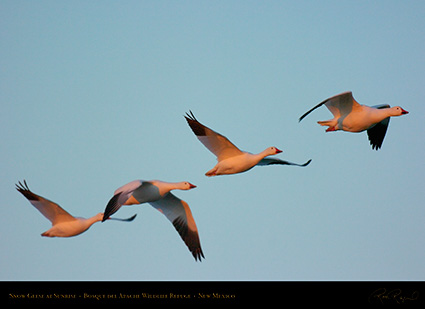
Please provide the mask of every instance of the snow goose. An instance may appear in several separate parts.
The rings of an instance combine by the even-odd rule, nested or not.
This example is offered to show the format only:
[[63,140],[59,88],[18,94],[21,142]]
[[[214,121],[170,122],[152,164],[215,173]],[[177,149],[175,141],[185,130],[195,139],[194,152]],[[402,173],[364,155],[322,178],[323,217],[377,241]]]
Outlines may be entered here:
[[190,114],[186,113],[185,119],[187,120],[189,126],[197,137],[212,153],[216,155],[218,162],[212,169],[204,174],[209,177],[218,175],[233,174],[241,173],[249,170],[258,164],[259,166],[276,164],[281,165],[289,165],[305,167],[312,161],[310,160],[303,164],[298,164],[274,158],[266,158],[267,156],[274,155],[283,152],[275,147],[270,147],[257,154],[252,154],[248,152],[242,151],[231,142],[224,136],[214,131],[200,123],[195,117],[190,110]]
[[147,181],[141,180],[135,180],[117,189],[107,205],[105,211],[104,221],[117,211],[122,205],[133,205],[137,204],[148,203],[167,217],[167,218],[173,225],[189,249],[196,261],[202,257],[204,258],[200,243],[197,227],[189,206],[185,201],[181,200],[169,191],[177,189],[188,190],[197,187],[189,182],[183,182],[173,183],[156,180]]
[[381,148],[389,123],[391,116],[400,116],[409,113],[399,106],[391,107],[387,104],[373,106],[371,107],[359,104],[353,97],[352,92],[345,92],[327,99],[317,105],[308,111],[299,118],[300,121],[313,111],[324,104],[329,110],[333,114],[334,118],[326,121],[317,121],[322,126],[328,126],[326,132],[341,130],[349,132],[361,132],[366,130],[372,149],[377,150]]
[[[25,180],[23,185],[20,181],[16,186],[16,189],[28,199],[30,203],[42,213],[46,218],[52,222],[52,228],[41,234],[41,236],[52,237],[70,237],[78,235],[89,229],[93,224],[102,220],[103,218],[103,213],[100,213],[88,219],[77,217],[71,215],[57,204],[36,194],[31,192]],[[135,215],[127,219],[121,219],[113,218],[114,220],[125,221],[131,221],[137,216]]]

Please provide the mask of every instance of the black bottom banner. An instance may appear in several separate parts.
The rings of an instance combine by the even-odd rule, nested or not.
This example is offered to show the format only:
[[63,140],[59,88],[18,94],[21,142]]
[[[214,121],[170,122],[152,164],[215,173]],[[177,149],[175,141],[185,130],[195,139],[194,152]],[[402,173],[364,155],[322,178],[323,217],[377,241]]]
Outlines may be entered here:
[[258,304],[323,305],[327,304],[344,305],[360,305],[373,304],[388,305],[392,304],[409,305],[425,305],[425,287],[423,282],[378,282],[241,282],[237,281],[213,282],[174,282],[157,282],[106,282],[102,281],[90,282],[48,282],[10,281],[1,283],[1,302],[10,305],[29,305],[50,304],[54,305],[91,304],[121,304],[125,305],[164,304]]

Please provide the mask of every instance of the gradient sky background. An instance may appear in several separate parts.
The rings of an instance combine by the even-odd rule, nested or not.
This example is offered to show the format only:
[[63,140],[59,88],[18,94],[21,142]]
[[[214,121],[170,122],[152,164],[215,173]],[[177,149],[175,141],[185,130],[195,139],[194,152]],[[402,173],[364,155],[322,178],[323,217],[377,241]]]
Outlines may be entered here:
[[[425,1],[8,1],[0,0],[0,92],[1,112],[0,193],[3,199],[0,209],[0,280],[425,280],[425,205],[424,201],[425,113],[424,95],[425,83]],[[190,181],[198,186],[196,190],[174,192],[189,203],[198,226],[205,259],[202,263],[196,262],[168,220],[149,205],[122,208],[116,216],[125,217],[137,213],[139,217],[131,224],[115,222],[97,223],[82,235],[67,239],[40,237],[51,225],[15,188],[15,183],[25,178],[34,192],[58,203],[73,215],[87,217],[103,211],[116,188],[135,179],[160,179],[166,181]],[[359,103],[401,105],[410,115],[392,119],[381,151],[372,151],[365,133],[326,133],[315,121],[331,119],[327,108],[318,109],[298,124],[298,116],[326,98],[349,89]],[[284,150],[279,158],[301,163],[314,159],[308,168],[279,166],[258,167],[244,174],[207,178],[203,174],[215,165],[215,158],[195,137],[182,116],[190,109],[206,125],[223,134],[242,149],[256,153],[272,145]]]

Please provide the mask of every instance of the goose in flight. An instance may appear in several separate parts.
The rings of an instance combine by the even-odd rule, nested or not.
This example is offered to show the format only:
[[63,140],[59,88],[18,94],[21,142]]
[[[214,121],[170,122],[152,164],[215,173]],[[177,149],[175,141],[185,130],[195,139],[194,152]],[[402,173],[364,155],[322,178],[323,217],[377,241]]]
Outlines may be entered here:
[[305,167],[311,162],[311,159],[303,164],[298,164],[275,158],[265,158],[283,152],[275,147],[270,147],[257,154],[252,154],[248,152],[242,151],[231,142],[224,136],[214,131],[200,123],[190,110],[190,114],[186,113],[185,119],[194,133],[204,146],[208,148],[217,158],[218,163],[210,170],[205,175],[209,177],[212,176],[241,173],[249,170],[257,165],[271,165],[275,164],[282,165],[289,165]]
[[[25,180],[24,183],[16,184],[16,189],[28,199],[30,203],[42,213],[52,223],[52,227],[40,236],[53,237],[70,237],[78,235],[86,231],[96,222],[102,221],[103,217],[103,213],[100,213],[88,219],[77,217],[71,215],[57,204],[34,193],[30,190]],[[137,216],[135,215],[130,218],[124,219],[111,218],[111,219],[130,222]]]
[[390,117],[408,114],[408,112],[399,106],[391,107],[387,104],[379,105],[371,107],[359,104],[353,97],[352,92],[345,92],[327,99],[317,105],[308,111],[299,118],[299,122],[314,110],[323,105],[325,105],[335,118],[325,121],[317,121],[322,126],[328,126],[326,132],[341,130],[349,132],[361,132],[366,130],[372,149],[378,150],[382,145],[390,121]]
[[104,220],[108,219],[110,215],[114,214],[122,205],[133,205],[137,204],[148,203],[167,217],[167,218],[173,225],[185,243],[195,259],[201,261],[201,257],[204,257],[201,247],[197,228],[196,224],[188,204],[171,193],[170,191],[175,189],[186,190],[196,188],[196,186],[188,182],[183,182],[173,183],[156,180],[147,181],[141,180],[135,180],[117,189],[107,205],[105,211]]

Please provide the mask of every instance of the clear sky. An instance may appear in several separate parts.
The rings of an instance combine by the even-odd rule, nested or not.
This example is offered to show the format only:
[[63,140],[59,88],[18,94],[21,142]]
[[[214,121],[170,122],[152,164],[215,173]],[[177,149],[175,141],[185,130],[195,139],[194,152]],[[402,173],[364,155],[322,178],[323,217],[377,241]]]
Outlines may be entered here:
[[[8,1],[0,0],[0,98],[1,110],[0,193],[3,199],[0,211],[0,280],[425,280],[425,205],[424,201],[425,113],[424,95],[425,83],[425,1]],[[190,191],[175,191],[176,195],[189,203],[198,227],[205,260],[201,263],[195,261],[169,221],[149,205],[121,208],[116,217],[139,215],[133,223],[108,222],[95,224],[85,234],[67,239],[40,237],[51,225],[15,188],[15,183],[24,178],[34,192],[58,203],[75,216],[89,217],[104,210],[115,189],[134,179],[158,179],[166,181],[189,181],[199,187]],[[298,116],[326,98],[350,89],[359,103],[369,105],[386,104],[403,106],[410,114],[392,119],[381,150],[371,150],[366,133],[327,133],[315,122],[333,117],[325,107],[318,109],[298,124]],[[257,167],[244,174],[207,178],[203,174],[215,165],[215,158],[195,137],[182,116],[190,109],[206,125],[223,134],[242,149],[255,153],[273,145],[285,151],[277,157],[299,163],[313,159],[307,168],[281,166]]]

